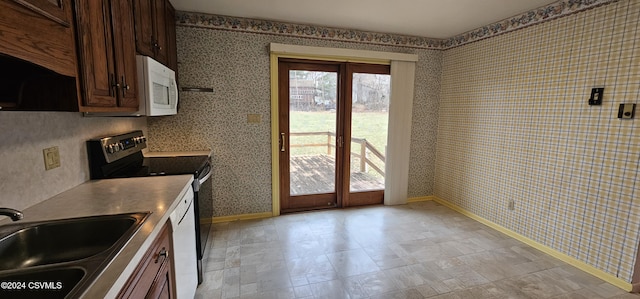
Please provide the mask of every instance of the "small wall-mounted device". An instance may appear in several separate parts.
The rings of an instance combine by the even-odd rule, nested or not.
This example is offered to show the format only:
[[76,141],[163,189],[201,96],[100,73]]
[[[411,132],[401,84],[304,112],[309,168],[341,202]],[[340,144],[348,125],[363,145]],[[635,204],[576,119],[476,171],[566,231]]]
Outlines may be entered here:
[[634,118],[636,104],[620,104],[619,108],[618,117],[618,118],[625,119],[630,119]]
[[591,92],[591,96],[588,101],[589,105],[601,105],[602,103],[602,101],[604,89],[603,87],[598,87],[600,88],[592,88]]

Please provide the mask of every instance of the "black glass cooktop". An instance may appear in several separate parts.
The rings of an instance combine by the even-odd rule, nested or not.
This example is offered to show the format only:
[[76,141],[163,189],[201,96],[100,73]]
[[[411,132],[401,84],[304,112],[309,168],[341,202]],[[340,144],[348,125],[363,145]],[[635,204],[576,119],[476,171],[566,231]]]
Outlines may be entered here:
[[169,175],[192,174],[198,174],[205,168],[209,158],[208,156],[173,156],[171,157],[145,157],[142,165],[146,170],[149,175]]
[[103,176],[96,178],[116,178],[139,177],[151,176],[174,175],[191,174],[197,176],[201,173],[207,170],[209,157],[207,156],[183,156],[161,157],[143,157],[141,155],[133,155],[129,158],[120,160],[110,164],[104,167]]

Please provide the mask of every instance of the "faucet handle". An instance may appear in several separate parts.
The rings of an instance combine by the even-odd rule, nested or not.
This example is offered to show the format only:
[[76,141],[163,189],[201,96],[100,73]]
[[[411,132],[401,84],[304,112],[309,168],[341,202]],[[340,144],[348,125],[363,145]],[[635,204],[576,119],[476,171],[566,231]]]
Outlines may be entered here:
[[11,217],[12,221],[17,221],[21,219],[23,219],[24,215],[23,212],[20,211],[15,209],[7,208],[0,208],[0,215]]

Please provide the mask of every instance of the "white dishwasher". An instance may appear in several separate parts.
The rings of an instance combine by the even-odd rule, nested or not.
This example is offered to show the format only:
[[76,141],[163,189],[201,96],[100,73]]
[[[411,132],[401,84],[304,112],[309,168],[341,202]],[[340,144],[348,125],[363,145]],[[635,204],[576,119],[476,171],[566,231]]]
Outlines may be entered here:
[[198,283],[197,268],[197,258],[195,228],[195,217],[193,200],[195,195],[191,186],[188,191],[180,201],[178,205],[170,215],[170,219],[173,231],[172,236],[173,240],[174,264],[176,284],[175,288],[178,299],[189,299],[194,298]]

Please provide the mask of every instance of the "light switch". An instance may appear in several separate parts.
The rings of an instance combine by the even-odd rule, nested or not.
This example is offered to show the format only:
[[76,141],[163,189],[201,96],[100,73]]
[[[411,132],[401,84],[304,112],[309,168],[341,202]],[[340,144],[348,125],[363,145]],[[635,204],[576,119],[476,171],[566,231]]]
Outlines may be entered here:
[[625,119],[630,119],[634,118],[636,104],[620,104],[618,116],[618,118]]
[[261,121],[261,114],[248,114],[247,117],[247,122],[250,123],[260,123]]
[[600,87],[596,88],[592,88],[591,95],[591,96],[588,101],[589,105],[601,105],[604,91],[604,89],[603,87]]
[[44,159],[45,163],[45,170],[49,170],[55,168],[60,167],[60,159],[58,147],[50,147],[52,148],[47,148],[43,150]]

